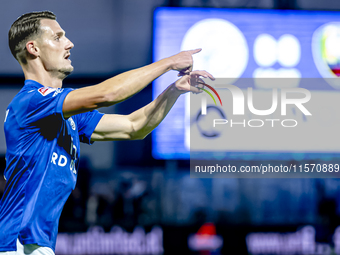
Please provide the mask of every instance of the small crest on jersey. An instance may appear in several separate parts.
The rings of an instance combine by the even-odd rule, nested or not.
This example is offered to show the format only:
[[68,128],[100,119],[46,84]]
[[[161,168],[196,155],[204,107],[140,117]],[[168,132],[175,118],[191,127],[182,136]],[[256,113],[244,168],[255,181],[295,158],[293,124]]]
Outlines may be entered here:
[[77,129],[76,128],[75,122],[73,120],[71,116],[68,120],[73,130]]
[[55,88],[43,87],[39,89],[38,88],[39,93],[43,95],[44,96],[48,95],[49,94],[56,90]]

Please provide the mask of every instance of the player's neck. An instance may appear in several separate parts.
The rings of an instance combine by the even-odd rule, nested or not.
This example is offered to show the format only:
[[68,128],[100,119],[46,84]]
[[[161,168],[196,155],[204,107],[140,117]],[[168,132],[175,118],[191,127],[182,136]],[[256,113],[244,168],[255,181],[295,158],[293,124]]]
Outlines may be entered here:
[[63,81],[62,77],[58,76],[58,74],[54,74],[45,70],[41,70],[37,71],[36,69],[30,68],[26,67],[28,68],[23,68],[24,73],[25,77],[25,80],[32,80],[36,81],[45,86],[50,87],[57,88],[61,88],[62,86],[62,81]]

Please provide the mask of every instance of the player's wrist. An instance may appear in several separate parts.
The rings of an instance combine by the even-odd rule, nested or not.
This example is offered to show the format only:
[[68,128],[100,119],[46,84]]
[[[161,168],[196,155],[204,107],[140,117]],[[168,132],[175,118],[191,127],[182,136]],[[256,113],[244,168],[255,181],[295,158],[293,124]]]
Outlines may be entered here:
[[165,62],[168,70],[177,70],[176,67],[177,64],[173,56],[169,57],[168,57],[162,60],[166,61]]
[[172,84],[170,85],[172,93],[176,96],[180,96],[180,95],[185,93],[188,92],[187,90],[183,88],[180,84],[180,79],[178,80]]

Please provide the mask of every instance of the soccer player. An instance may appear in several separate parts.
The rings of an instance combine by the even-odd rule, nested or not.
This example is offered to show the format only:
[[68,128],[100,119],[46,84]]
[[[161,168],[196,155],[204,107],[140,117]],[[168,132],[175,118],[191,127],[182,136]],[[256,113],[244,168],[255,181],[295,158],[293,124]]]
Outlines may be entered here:
[[[195,86],[200,76],[213,78],[207,71],[192,71],[192,54],[198,53],[200,49],[182,52],[146,66],[118,75],[99,84],[74,90],[62,88],[63,79],[73,71],[70,58],[70,51],[74,46],[56,20],[56,16],[50,11],[25,13],[12,24],[9,33],[9,45],[12,53],[22,67],[25,77],[25,85],[8,106],[4,125],[7,147],[6,160],[7,164],[4,176],[7,181],[3,197],[0,202],[0,254],[54,254],[60,214],[66,201],[76,184],[80,142],[91,144],[95,141],[127,140],[142,139],[160,123],[180,95],[188,91],[199,93],[200,89]],[[101,107],[114,105],[130,97],[141,90],[156,78],[169,70],[178,70],[181,78],[172,84],[154,101],[129,115],[101,114],[96,109]]]

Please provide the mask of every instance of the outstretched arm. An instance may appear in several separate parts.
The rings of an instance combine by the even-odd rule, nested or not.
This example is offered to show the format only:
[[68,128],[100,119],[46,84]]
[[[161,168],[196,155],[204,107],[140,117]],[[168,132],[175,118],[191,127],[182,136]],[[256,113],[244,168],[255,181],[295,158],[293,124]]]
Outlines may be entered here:
[[75,90],[69,93],[66,97],[63,104],[63,113],[65,118],[105,106],[110,106],[125,100],[140,91],[155,79],[169,70],[176,70],[182,73],[189,73],[192,69],[192,55],[200,51],[201,49],[185,51],[146,66],[123,73],[107,80],[99,84]]
[[196,93],[203,91],[196,87],[199,76],[208,77],[214,79],[211,74],[205,71],[195,71],[185,75],[174,83],[169,86],[165,91],[149,104],[142,108],[128,115],[122,115],[110,114],[104,115],[98,124],[91,138],[92,141],[128,140],[142,139],[152,131],[163,120],[174,104],[179,96],[184,93],[190,91]]

